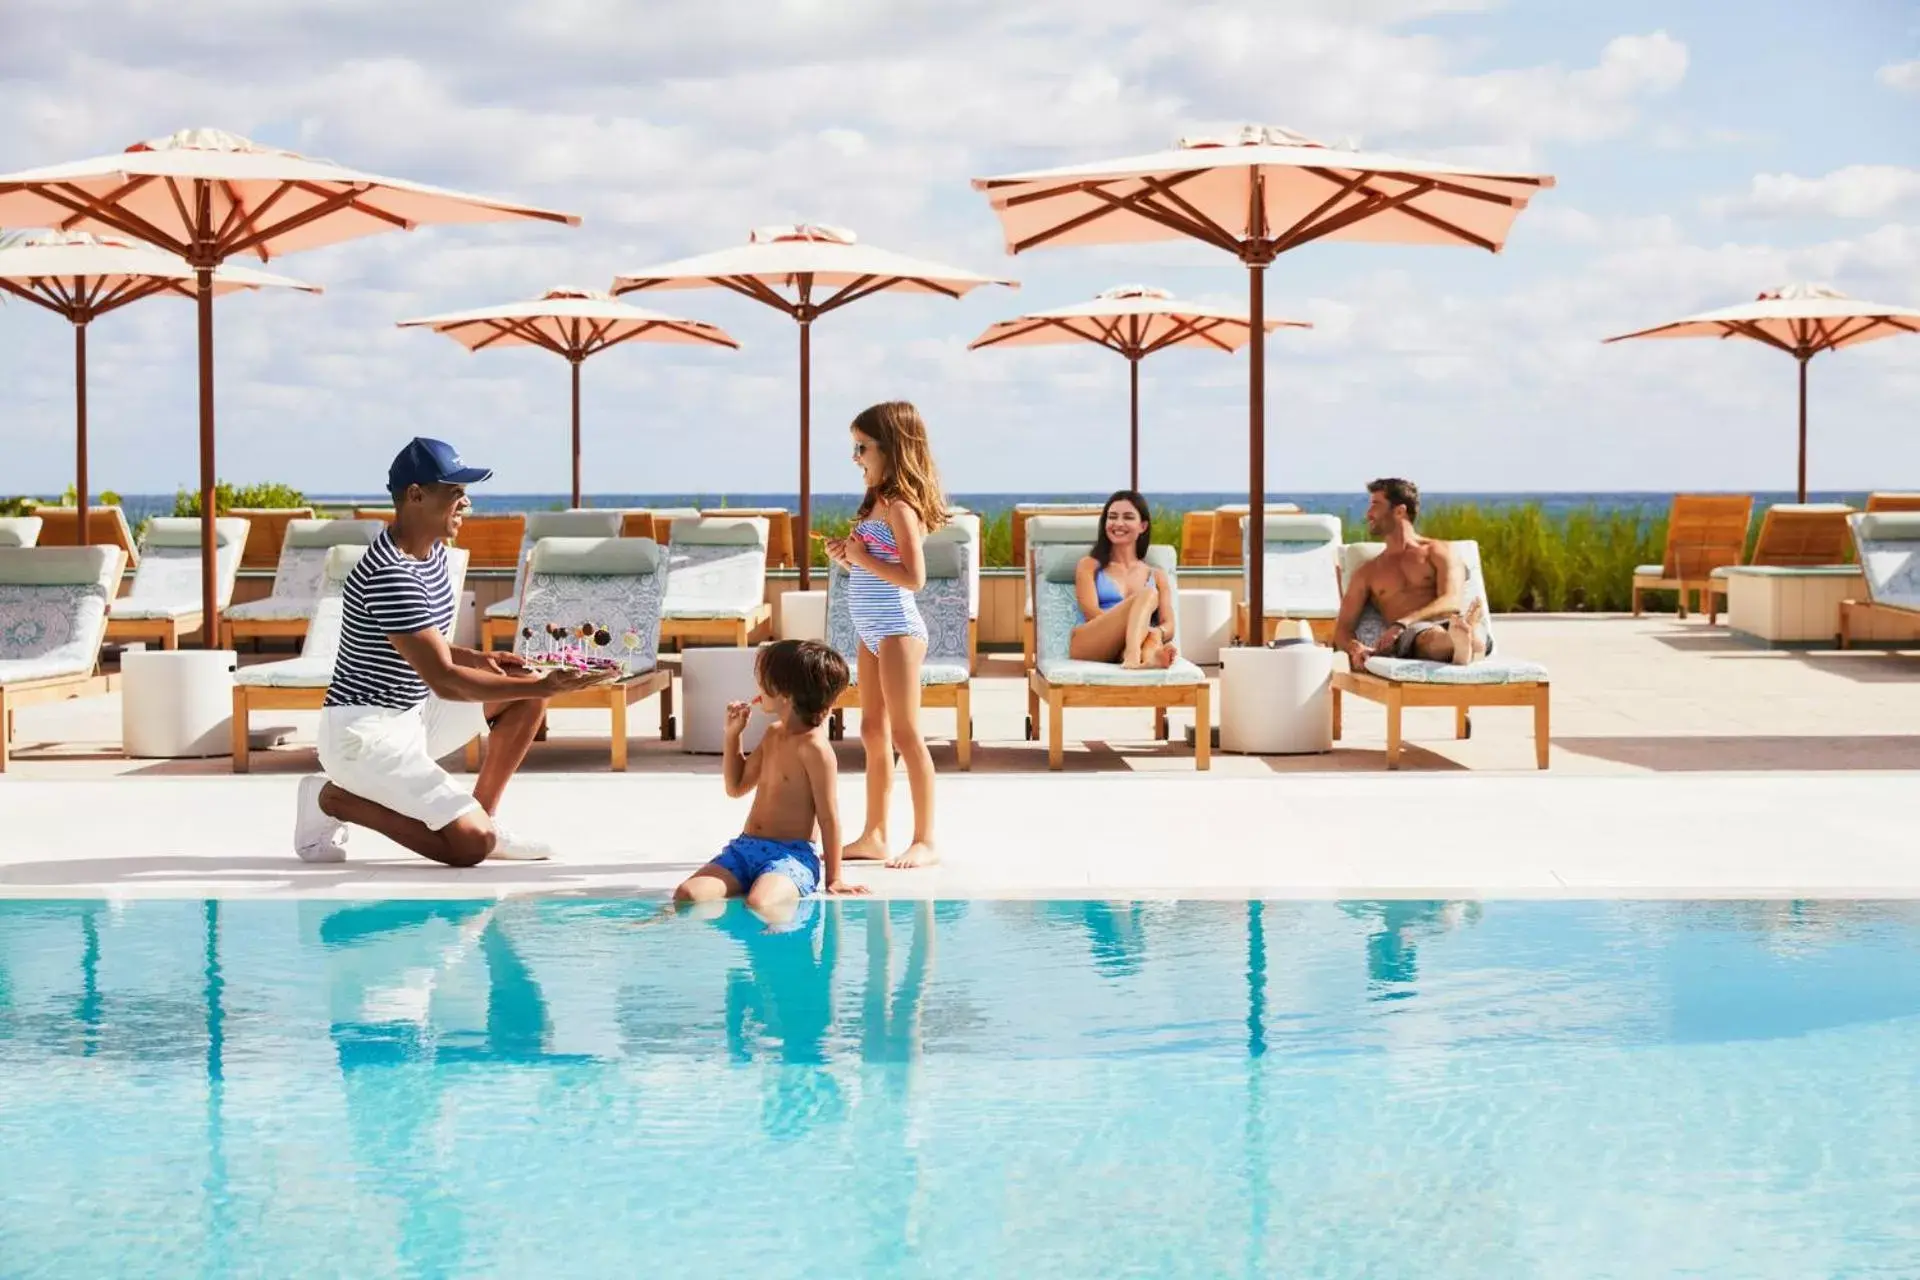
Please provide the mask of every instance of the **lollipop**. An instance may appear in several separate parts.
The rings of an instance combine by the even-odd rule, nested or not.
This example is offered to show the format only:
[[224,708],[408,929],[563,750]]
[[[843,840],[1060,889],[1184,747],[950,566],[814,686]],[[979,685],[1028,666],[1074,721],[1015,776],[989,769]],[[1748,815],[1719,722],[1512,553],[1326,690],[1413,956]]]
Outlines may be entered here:
[[636,631],[628,630],[622,637],[622,645],[630,652],[635,652],[640,648],[642,643],[640,635]]
[[593,639],[595,644],[602,647],[610,645],[612,638],[611,632],[605,628],[599,628],[594,632]]

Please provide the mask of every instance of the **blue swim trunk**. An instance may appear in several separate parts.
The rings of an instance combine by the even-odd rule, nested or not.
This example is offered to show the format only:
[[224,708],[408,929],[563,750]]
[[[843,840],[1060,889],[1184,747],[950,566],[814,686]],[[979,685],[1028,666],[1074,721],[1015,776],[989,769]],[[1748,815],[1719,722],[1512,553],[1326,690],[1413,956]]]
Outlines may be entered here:
[[712,863],[725,871],[746,891],[761,875],[778,873],[792,881],[803,898],[813,894],[819,889],[822,867],[818,852],[809,840],[782,841],[742,834],[731,841]]

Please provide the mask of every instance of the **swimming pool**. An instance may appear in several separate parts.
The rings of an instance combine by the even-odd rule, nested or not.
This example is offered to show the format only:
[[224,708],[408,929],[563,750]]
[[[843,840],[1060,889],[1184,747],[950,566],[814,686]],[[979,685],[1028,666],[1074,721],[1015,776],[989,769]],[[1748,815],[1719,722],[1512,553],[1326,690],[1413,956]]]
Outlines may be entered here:
[[1915,1275],[1920,1258],[1920,903],[821,903],[783,933],[734,908],[714,920],[663,916],[653,901],[0,903],[0,1275],[1395,1276]]

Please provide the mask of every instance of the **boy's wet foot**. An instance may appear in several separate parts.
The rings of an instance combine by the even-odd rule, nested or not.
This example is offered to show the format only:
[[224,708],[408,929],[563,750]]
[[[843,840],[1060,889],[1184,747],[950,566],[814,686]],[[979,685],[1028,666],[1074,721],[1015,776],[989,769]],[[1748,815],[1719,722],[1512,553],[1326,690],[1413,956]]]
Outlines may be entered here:
[[900,854],[887,860],[886,866],[891,869],[908,869],[929,867],[939,864],[939,855],[930,841],[916,841]]

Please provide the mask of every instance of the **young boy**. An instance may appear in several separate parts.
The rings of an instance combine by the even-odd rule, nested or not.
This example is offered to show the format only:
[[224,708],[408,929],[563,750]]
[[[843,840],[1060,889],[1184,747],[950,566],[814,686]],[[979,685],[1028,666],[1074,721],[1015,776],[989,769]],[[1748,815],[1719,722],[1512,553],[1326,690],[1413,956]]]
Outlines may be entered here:
[[[830,894],[864,894],[868,889],[841,881],[841,836],[836,797],[837,767],[825,730],[826,719],[849,678],[845,662],[830,646],[814,641],[781,640],[763,648],[757,661],[758,705],[775,720],[752,755],[742,754],[740,742],[752,708],[736,701],[726,709],[724,776],[728,796],[737,798],[751,790],[755,797],[742,835],[675,889],[675,902],[709,902],[745,894],[749,907],[762,916],[789,914],[800,899],[823,888]],[[811,841],[817,824],[822,841],[819,852]]]

